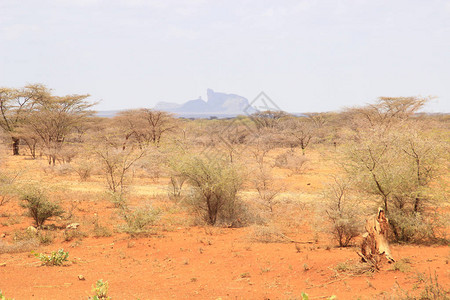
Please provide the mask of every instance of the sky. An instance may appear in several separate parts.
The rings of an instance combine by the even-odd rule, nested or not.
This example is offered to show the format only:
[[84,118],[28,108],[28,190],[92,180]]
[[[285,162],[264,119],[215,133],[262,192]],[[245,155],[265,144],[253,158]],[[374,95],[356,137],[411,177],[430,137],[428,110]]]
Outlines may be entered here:
[[90,101],[99,101],[96,110],[113,110],[145,107],[152,108],[159,101],[182,103],[200,96],[205,100],[207,87],[219,92],[239,94],[252,101],[262,90],[283,110],[290,112],[310,112],[335,111],[346,107],[359,106],[374,102],[379,96],[436,96],[424,110],[431,112],[450,112],[450,0],[248,0],[19,0],[0,0],[0,87],[20,87],[30,83],[42,83],[53,89],[56,95],[77,94],[91,94]]

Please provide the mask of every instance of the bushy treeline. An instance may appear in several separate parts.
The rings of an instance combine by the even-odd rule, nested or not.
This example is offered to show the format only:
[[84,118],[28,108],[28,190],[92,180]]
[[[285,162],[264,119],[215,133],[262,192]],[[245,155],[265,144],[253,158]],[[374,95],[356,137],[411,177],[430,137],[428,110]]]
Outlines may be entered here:
[[[360,232],[356,228],[361,220],[360,206],[374,208],[382,204],[390,219],[394,238],[399,241],[429,241],[444,237],[446,225],[439,210],[447,200],[448,192],[441,182],[448,173],[449,151],[449,115],[418,114],[428,99],[415,97],[393,98],[381,98],[375,103],[362,107],[346,109],[340,112],[316,113],[294,116],[284,112],[264,111],[231,119],[197,120],[179,119],[168,113],[149,109],[138,109],[122,111],[112,118],[99,118],[91,110],[94,104],[87,101],[88,95],[55,96],[50,89],[41,85],[29,85],[19,89],[0,88],[0,126],[3,130],[4,144],[11,149],[14,155],[24,154],[36,159],[44,156],[52,166],[67,165],[80,176],[80,180],[88,180],[94,169],[102,175],[116,207],[126,207],[126,192],[132,178],[139,175],[156,180],[163,177],[171,179],[171,197],[182,198],[203,221],[210,225],[221,224],[239,226],[251,219],[248,209],[238,196],[243,187],[256,191],[256,202],[270,213],[274,210],[277,197],[284,189],[275,183],[274,168],[286,169],[288,176],[305,172],[309,159],[308,154],[311,146],[333,158],[339,171],[339,177],[333,177],[324,193],[326,202],[325,215],[331,225],[330,230],[342,246],[347,245]],[[12,182],[1,179],[0,184],[0,200],[8,199],[2,194],[2,184],[9,189]]]

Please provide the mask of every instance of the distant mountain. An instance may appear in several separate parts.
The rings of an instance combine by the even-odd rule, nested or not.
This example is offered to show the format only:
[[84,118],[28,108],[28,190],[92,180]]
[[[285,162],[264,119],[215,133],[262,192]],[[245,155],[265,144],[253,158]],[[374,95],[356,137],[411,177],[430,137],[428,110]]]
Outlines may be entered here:
[[256,110],[251,107],[247,99],[238,95],[215,92],[211,89],[207,89],[207,102],[200,98],[188,101],[183,104],[179,104],[167,102],[161,102],[157,103],[154,109],[170,112],[182,117],[209,117],[213,116],[220,117],[234,117],[238,115],[249,114],[256,112]]
[[122,110],[109,110],[107,111],[96,111],[95,115],[99,117],[110,118],[114,117],[118,113]]

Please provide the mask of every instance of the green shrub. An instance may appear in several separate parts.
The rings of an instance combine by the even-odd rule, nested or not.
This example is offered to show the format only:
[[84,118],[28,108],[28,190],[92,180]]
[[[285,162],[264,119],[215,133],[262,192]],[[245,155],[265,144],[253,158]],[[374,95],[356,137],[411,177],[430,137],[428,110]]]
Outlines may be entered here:
[[59,249],[57,252],[53,251],[50,255],[46,255],[41,253],[35,253],[34,255],[41,261],[43,265],[50,266],[61,266],[64,262],[68,260],[69,252],[65,252],[64,249]]
[[50,218],[54,216],[61,216],[65,211],[56,203],[52,202],[48,200],[46,194],[42,189],[35,187],[31,187],[26,189],[25,189],[21,196],[22,203],[21,204],[22,207],[28,209],[27,215],[33,218],[35,223],[36,227],[40,227]]
[[145,234],[150,232],[150,226],[155,224],[155,222],[160,218],[161,211],[150,206],[145,206],[147,207],[138,208],[131,210],[124,211],[122,215],[123,219],[126,221],[126,225],[123,227],[123,231],[129,233],[130,235],[134,235]]
[[4,295],[0,289],[0,300],[15,300],[11,298],[8,298],[5,296]]
[[197,157],[181,157],[172,163],[172,169],[179,177],[184,178],[191,188],[190,196],[186,200],[195,213],[201,217],[207,224],[212,225],[218,223],[233,224],[239,218],[238,214],[240,210],[238,208],[240,201],[237,196],[237,194],[242,185],[242,179],[239,173],[236,165],[228,162],[219,158],[212,159],[208,159]]
[[122,192],[117,192],[109,191],[107,193],[109,200],[114,206],[115,208],[126,209],[127,207],[127,200],[124,193]]
[[250,232],[248,236],[251,241],[265,243],[279,243],[290,242],[288,238],[277,228],[273,226],[265,226],[253,225]]
[[104,281],[101,279],[97,281],[95,285],[92,286],[92,290],[95,294],[93,298],[95,300],[104,300],[111,299],[111,297],[107,296],[108,288],[108,281]]
[[434,243],[438,241],[443,242],[448,244],[448,241],[445,230],[440,233],[439,228],[448,228],[447,220],[445,220],[443,215],[429,213],[423,213],[397,209],[393,209],[388,212],[388,216],[395,240],[400,242],[415,243]]

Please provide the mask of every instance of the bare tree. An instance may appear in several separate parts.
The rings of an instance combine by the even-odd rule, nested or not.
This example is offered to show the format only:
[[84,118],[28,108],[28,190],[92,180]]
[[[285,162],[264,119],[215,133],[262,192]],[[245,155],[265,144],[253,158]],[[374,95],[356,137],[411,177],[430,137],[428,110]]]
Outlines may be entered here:
[[262,168],[258,168],[253,174],[253,178],[252,183],[258,194],[259,200],[263,206],[267,208],[272,214],[276,201],[277,196],[283,191],[283,188],[275,184],[274,179],[271,173],[271,169],[263,166]]
[[123,142],[120,134],[115,133],[113,128],[108,128],[91,138],[96,140],[95,142],[91,141],[90,145],[95,156],[100,160],[103,174],[105,177],[109,190],[113,193],[123,194],[128,184],[129,172],[136,162],[145,156],[146,152],[146,148],[133,147],[133,146],[123,148]]
[[258,168],[263,169],[266,165],[267,161],[266,159],[269,152],[275,148],[276,135],[270,130],[265,130],[254,134],[251,138],[248,149],[257,164]]
[[333,182],[324,190],[324,197],[327,202],[325,211],[327,218],[330,222],[330,230],[340,247],[345,247],[349,245],[352,240],[360,234],[360,229],[362,224],[361,219],[361,211],[359,208],[358,202],[349,194],[352,186],[350,181],[339,177],[333,176]]

